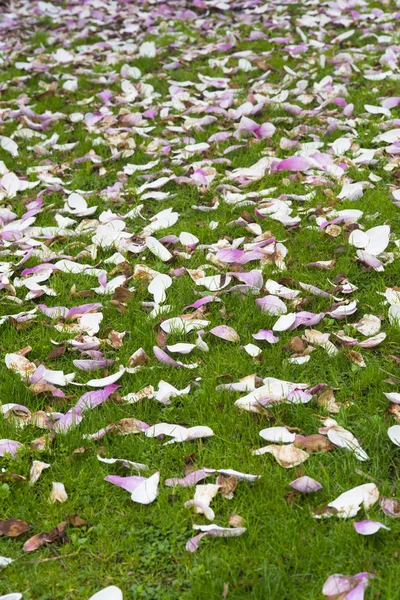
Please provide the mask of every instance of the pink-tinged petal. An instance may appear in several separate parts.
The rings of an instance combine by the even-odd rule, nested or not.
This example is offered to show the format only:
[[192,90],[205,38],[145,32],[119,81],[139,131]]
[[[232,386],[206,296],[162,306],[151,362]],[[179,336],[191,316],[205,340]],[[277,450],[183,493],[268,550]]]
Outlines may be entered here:
[[262,329],[257,332],[258,333],[252,334],[253,338],[257,340],[264,340],[272,344],[278,343],[279,339],[279,338],[273,334],[272,330]]
[[308,327],[316,325],[325,317],[325,313],[313,313],[306,311],[301,311],[295,314],[296,316],[294,324],[292,326],[292,330],[300,326],[306,326]]
[[215,514],[211,507],[207,505],[207,503],[199,499],[192,499],[185,502],[184,505],[185,508],[194,507],[199,510],[195,511],[198,513],[203,513],[206,518],[211,521],[215,519]]
[[58,307],[47,307],[47,306],[43,304],[39,304],[38,307],[41,312],[47,316],[51,318],[60,318],[60,317],[64,318],[67,316],[68,312],[68,308],[60,306]]
[[238,333],[232,328],[226,325],[221,325],[213,328],[208,332],[218,337],[227,341],[235,342],[239,342],[240,340]]
[[312,478],[307,476],[303,476],[293,481],[289,484],[292,488],[300,492],[305,493],[315,492],[321,490],[323,486],[319,482]]
[[266,312],[267,314],[279,316],[287,313],[287,308],[285,304],[281,299],[273,295],[269,295],[262,298],[256,299],[256,303],[262,312]]
[[339,306],[335,309],[327,314],[333,318],[338,319],[342,319],[353,314],[357,311],[357,300],[355,300],[347,304],[343,304]]
[[345,595],[345,600],[364,600],[364,593],[366,585],[362,582],[361,581],[358,585]]
[[116,475],[109,475],[104,478],[104,480],[109,482],[131,493],[135,491],[135,489],[147,478],[140,476],[130,476],[124,477]]
[[327,596],[328,598],[338,596],[346,593],[350,591],[359,584],[359,580],[352,576],[348,576],[340,574],[335,574],[328,577],[324,584],[322,591],[323,595]]
[[78,360],[72,360],[75,367],[81,370],[90,371],[99,370],[97,369],[102,369],[108,366],[112,366],[115,362],[114,360],[101,359],[99,360],[83,359]]
[[202,538],[208,534],[206,533],[200,533],[189,540],[186,544],[186,550],[190,552],[194,552],[198,549],[199,543]]
[[216,473],[216,471],[212,469],[201,469],[193,472],[183,478],[171,478],[164,481],[164,484],[168,486],[178,486],[178,485],[183,487],[192,486],[212,474]]
[[88,392],[83,395],[77,402],[76,406],[81,408],[83,411],[88,409],[93,408],[105,402],[110,395],[120,387],[119,385],[114,384],[107,386],[103,389]]
[[187,431],[187,441],[190,441],[196,439],[215,436],[213,431],[210,427],[206,426],[193,426],[195,427],[188,428]]
[[89,312],[94,312],[102,308],[102,304],[100,303],[88,303],[90,304],[85,304],[77,306],[74,307],[69,310],[67,314],[67,318],[75,317],[76,316],[80,316]]
[[391,530],[381,523],[376,521],[365,520],[358,522],[354,522],[354,527],[357,533],[364,535],[371,535],[377,533],[381,529]]
[[221,301],[218,297],[212,296],[203,296],[205,297],[201,298],[193,303],[193,304],[185,306],[182,310],[186,310],[189,308],[194,308],[196,309],[208,303],[213,302],[221,302]]
[[277,166],[277,171],[286,170],[299,172],[297,171],[305,171],[309,169],[314,166],[314,162],[309,159],[305,157],[299,156],[295,156],[282,160]]
[[365,251],[361,250],[357,250],[357,255],[358,259],[369,267],[370,267],[379,272],[383,272],[384,268],[381,262],[374,256]]
[[382,509],[385,514],[390,517],[395,518],[400,517],[400,501],[394,498],[381,497],[379,501]]
[[153,346],[153,351],[155,356],[158,361],[173,367],[177,368],[180,366],[177,361],[176,361],[172,358],[165,352],[157,346]]
[[5,455],[10,455],[13,457],[17,454],[18,450],[22,447],[21,443],[13,440],[5,439],[1,439],[0,442],[0,457],[7,456]]
[[372,348],[376,346],[386,339],[386,333],[382,332],[361,342],[357,342],[357,345],[362,348]]
[[259,271],[255,270],[251,270],[250,272],[233,272],[228,274],[238,279],[249,286],[256,288],[260,290],[263,285],[263,276]]
[[50,425],[54,432],[59,433],[64,433],[73,427],[77,426],[81,422],[83,418],[80,407],[74,407],[76,408],[71,408],[68,412],[61,416],[54,424]]

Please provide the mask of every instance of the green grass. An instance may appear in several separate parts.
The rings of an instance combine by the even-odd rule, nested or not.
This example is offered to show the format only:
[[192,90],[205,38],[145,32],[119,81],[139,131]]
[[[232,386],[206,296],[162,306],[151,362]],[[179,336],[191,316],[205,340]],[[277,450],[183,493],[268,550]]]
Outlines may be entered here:
[[[323,583],[331,573],[374,572],[367,598],[400,599],[398,552],[399,521],[385,517],[376,504],[366,515],[362,509],[356,519],[380,520],[392,529],[367,538],[357,535],[351,519],[314,520],[312,512],[350,488],[374,480],[383,496],[398,496],[399,453],[386,434],[393,423],[383,391],[398,391],[384,380],[400,381],[399,368],[387,355],[399,355],[399,329],[389,324],[381,294],[387,286],[399,285],[398,257],[380,273],[364,270],[356,260],[345,227],[336,239],[317,229],[314,212],[302,215],[301,226],[291,230],[268,218],[256,221],[288,247],[287,270],[279,273],[274,265],[263,266],[264,280],[286,277],[326,289],[340,272],[357,286],[358,313],[344,322],[326,318],[317,327],[321,332],[354,331],[350,325],[367,313],[382,316],[387,339],[373,350],[361,350],[368,367],[361,369],[350,362],[342,348],[333,359],[318,347],[306,365],[288,365],[285,347],[294,335],[301,336],[304,328],[279,334],[279,344],[256,343],[264,350],[256,362],[239,347],[254,341],[251,334],[272,327],[276,319],[257,310],[254,297],[220,293],[221,303],[207,304],[205,317],[211,325],[228,324],[239,332],[240,344],[225,342],[206,334],[209,353],[196,352],[183,362],[202,361],[197,370],[173,369],[156,362],[152,350],[159,318],[151,319],[140,304],[150,300],[146,282],[131,280],[136,289],[121,314],[108,296],[84,298],[71,294],[72,285],[79,293],[98,286],[96,278],[55,273],[48,282],[58,295],[16,304],[4,298],[10,292],[0,291],[0,315],[32,309],[36,304],[71,307],[86,302],[103,302],[101,332],[110,327],[127,332],[121,349],[104,349],[104,355],[124,365],[140,346],[151,356],[150,365],[137,373],[123,375],[118,393],[122,396],[164,379],[180,389],[192,382],[191,392],[166,406],[149,399],[130,406],[111,399],[85,414],[83,422],[63,435],[57,435],[47,452],[29,451],[29,442],[47,433],[30,425],[19,430],[10,421],[0,417],[0,438],[16,439],[26,445],[16,459],[0,458],[0,469],[27,477],[33,458],[52,464],[34,486],[5,478],[0,483],[0,517],[26,519],[34,534],[49,530],[75,512],[90,524],[81,528],[68,527],[68,543],[27,554],[21,548],[29,535],[0,539],[0,554],[15,561],[1,572],[0,593],[22,592],[24,600],[85,599],[111,583],[123,589],[124,598],[150,600],[221,598],[228,584],[228,599],[306,600],[320,598]],[[338,47],[328,41],[344,31],[343,26],[327,25],[326,67],[314,60],[320,51],[312,46],[293,58],[279,45],[266,40],[246,41],[253,27],[231,15],[216,31],[203,31],[197,22],[157,18],[148,36],[161,50],[155,59],[116,55],[107,63],[107,49],[82,66],[60,65],[41,75],[19,70],[14,63],[26,61],[38,47],[47,61],[58,46],[77,51],[83,46],[96,47],[103,41],[102,26],[95,22],[86,38],[67,32],[59,22],[45,15],[33,16],[29,31],[24,31],[22,47],[11,56],[5,52],[0,71],[2,90],[1,108],[17,109],[17,98],[24,92],[35,112],[63,112],[68,118],[50,124],[46,137],[59,133],[59,143],[79,142],[73,150],[42,156],[29,147],[42,144],[39,138],[27,141],[15,137],[21,151],[16,160],[0,148],[0,161],[20,176],[30,167],[53,161],[53,175],[62,179],[67,190],[92,190],[87,204],[99,206],[95,216],[108,209],[123,214],[141,202],[136,189],[146,181],[140,171],[124,180],[121,174],[126,163],[147,163],[156,157],[147,150],[154,138],[169,139],[173,150],[183,147],[172,140],[186,135],[200,142],[219,131],[233,130],[233,121],[222,116],[209,126],[179,134],[166,130],[167,125],[183,125],[183,110],[170,109],[171,121],[155,118],[149,139],[131,132],[137,146],[132,157],[104,162],[105,173],[89,162],[73,163],[92,149],[105,160],[111,157],[109,145],[92,145],[97,136],[107,141],[109,129],[122,127],[118,115],[122,107],[138,113],[154,105],[110,105],[115,121],[90,132],[83,122],[71,123],[68,117],[73,112],[95,112],[103,106],[96,94],[107,88],[116,96],[121,93],[119,70],[124,63],[141,68],[143,79],[162,96],[153,103],[158,109],[171,100],[168,80],[198,82],[197,73],[231,78],[239,105],[246,101],[254,79],[264,74],[260,67],[248,74],[237,70],[237,57],[227,62],[228,73],[209,66],[209,58],[223,58],[222,52],[198,54],[190,62],[185,55],[188,49],[200,50],[225,36],[232,26],[238,39],[229,54],[242,50],[272,54],[260,57],[273,69],[260,93],[271,96],[295,84],[285,82],[285,64],[310,82],[306,93],[327,74],[346,86],[356,111],[349,124],[338,107],[330,104],[319,113],[292,118],[279,104],[267,104],[254,118],[259,122],[271,121],[278,127],[272,139],[255,142],[242,140],[245,147],[225,155],[223,151],[236,142],[235,138],[213,145],[206,154],[174,166],[171,155],[160,154],[154,173],[187,175],[191,162],[228,157],[232,165],[215,164],[218,174],[208,191],[170,182],[162,189],[175,195],[165,202],[144,201],[143,217],[129,221],[126,228],[137,236],[155,213],[171,205],[181,216],[174,226],[156,233],[156,237],[188,231],[198,236],[201,244],[211,244],[224,237],[254,239],[244,228],[229,223],[253,208],[225,204],[218,186],[227,182],[225,171],[250,166],[267,154],[283,159],[294,152],[281,149],[278,142],[304,124],[311,129],[294,137],[302,143],[312,141],[315,133],[326,145],[347,132],[343,128],[325,136],[328,117],[357,130],[360,147],[371,148],[385,118],[375,115],[364,118],[364,103],[379,105],[382,97],[396,95],[396,79],[370,82],[354,71],[349,80],[336,74],[330,59],[340,52],[358,48],[365,54],[365,65],[377,67],[384,49],[358,33]],[[317,433],[321,416],[328,416],[315,400],[306,405],[280,405],[261,415],[239,412],[234,403],[241,393],[215,391],[217,384],[253,374],[315,385],[322,382],[335,388],[336,401],[350,404],[334,417],[361,441],[371,460],[361,464],[345,449],[312,456],[298,468],[283,470],[270,455],[252,456],[251,450],[263,445],[258,431],[275,424],[296,427],[304,434]],[[185,544],[193,534],[192,524],[208,522],[182,505],[193,496],[194,489],[164,487],[165,478],[182,476],[188,454],[197,468],[233,469],[262,476],[255,484],[240,482],[231,501],[219,495],[212,502],[218,525],[227,526],[230,514],[242,515],[247,531],[242,537],[229,539],[205,538],[195,554],[186,553]],[[293,215],[300,209],[357,208],[365,212],[360,222],[365,228],[390,223],[394,240],[400,234],[400,213],[390,200],[390,185],[397,185],[395,172],[385,170],[389,157],[382,151],[375,166],[350,167],[346,174],[357,181],[367,181],[371,172],[383,178],[357,202],[331,200],[324,190],[339,194],[343,182],[332,180],[316,188],[316,198],[306,204],[293,201]],[[4,365],[4,355],[30,345],[29,359],[69,374],[78,355],[69,349],[58,359],[47,358],[53,344],[69,337],[53,329],[54,321],[39,313],[34,321],[19,330],[9,321],[0,328],[0,362]],[[208,439],[164,446],[162,441],[139,435],[121,436],[111,433],[98,443],[81,437],[126,417],[134,417],[150,424],[161,422],[210,426],[216,435]],[[126,458],[149,465],[149,473],[162,472],[158,499],[148,507],[132,503],[127,492],[103,480],[109,473],[128,474],[124,467],[104,465],[95,458],[101,446],[106,457]],[[66,387],[64,399],[33,395],[19,377],[4,367],[0,368],[0,403],[20,403],[32,410],[67,411],[88,388]],[[286,172],[271,173],[240,191],[246,192],[278,187],[271,195],[303,194],[313,189]],[[174,279],[165,303],[172,305],[167,317],[177,316],[200,296],[188,274]],[[163,263],[150,254],[125,256],[131,266],[143,262],[164,274],[181,265],[193,269],[207,263],[205,250],[196,249],[189,258]],[[75,256],[91,244],[91,236],[52,239],[49,246],[54,253]],[[43,196],[47,209],[37,215],[35,226],[55,226],[54,213],[63,207],[66,195],[56,191]],[[305,473],[321,482],[323,490],[311,495],[292,494],[288,483]],[[307,8],[299,3],[284,9],[295,44],[301,42],[295,21]],[[35,198],[39,187],[0,205],[11,207],[21,219],[27,203]],[[64,482],[69,498],[63,505],[48,502],[52,481]],[[302,310],[327,311],[331,300],[302,293],[306,300]],[[99,193],[121,179],[125,188],[120,202],[104,200]],[[62,90],[63,73],[76,73],[80,88],[73,93]],[[219,209],[208,213],[194,211],[191,206],[219,198]],[[332,271],[305,268],[306,263],[337,258]],[[0,134],[11,136],[19,125],[5,113]],[[80,261],[96,265],[116,251],[100,249],[95,260],[85,256]],[[169,335],[168,344],[197,339],[195,332],[185,336]],[[83,383],[102,374],[77,371],[76,380]],[[292,95],[286,100],[310,111],[318,105],[314,100],[305,106]],[[110,36],[135,42],[135,36],[119,33],[120,22]],[[43,262],[37,258],[30,258],[15,274]],[[0,260],[19,262],[12,246]],[[271,36],[288,36],[287,29],[274,26]],[[163,66],[181,59],[178,70],[166,71]],[[60,28],[67,42],[49,40]],[[46,86],[58,79],[58,89],[46,92]],[[23,301],[27,289],[17,287],[17,296]],[[400,119],[399,107],[392,109],[392,119]],[[383,10],[395,12],[394,4],[382,5]],[[219,221],[218,230],[209,229],[210,221]],[[199,99],[202,94],[193,87],[189,91]],[[241,270],[259,267],[258,263],[250,263]],[[93,96],[88,106],[77,103]],[[72,454],[84,445],[85,453]]]

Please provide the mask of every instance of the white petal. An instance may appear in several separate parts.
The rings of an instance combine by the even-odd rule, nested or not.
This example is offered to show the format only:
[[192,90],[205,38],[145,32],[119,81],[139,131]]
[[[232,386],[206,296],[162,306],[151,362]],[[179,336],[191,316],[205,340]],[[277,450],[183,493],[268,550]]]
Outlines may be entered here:
[[272,427],[261,430],[259,433],[260,436],[267,441],[275,443],[290,443],[294,442],[296,435],[290,431],[285,427],[276,426],[278,427]]
[[158,486],[160,477],[160,473],[156,472],[155,474],[147,479],[143,482],[132,492],[131,496],[131,500],[138,503],[143,504],[149,504],[155,500],[158,494]]
[[113,586],[109,586],[101,590],[89,598],[89,600],[123,600],[123,596],[122,592],[119,587]]
[[84,385],[92,387],[104,387],[106,386],[114,383],[120,379],[124,373],[125,369],[123,368],[118,371],[112,375],[99,379],[92,379],[85,384]]

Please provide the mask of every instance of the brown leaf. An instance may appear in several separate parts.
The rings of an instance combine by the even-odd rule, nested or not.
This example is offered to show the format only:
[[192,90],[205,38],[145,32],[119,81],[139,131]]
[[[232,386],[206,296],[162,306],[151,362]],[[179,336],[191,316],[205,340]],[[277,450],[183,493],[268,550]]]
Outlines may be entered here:
[[133,293],[126,288],[122,287],[118,287],[114,292],[113,296],[113,300],[115,300],[119,302],[124,303],[128,302],[133,296]]
[[233,497],[233,494],[237,487],[238,481],[236,477],[232,476],[227,476],[219,475],[217,479],[217,483],[220,487],[218,492],[225,497],[229,499]]
[[53,529],[47,532],[40,533],[33,536],[26,542],[22,548],[24,552],[29,552],[34,551],[46,544],[61,544],[65,543],[69,541],[66,532],[65,534],[68,523],[67,521],[57,524]]
[[320,452],[325,452],[333,450],[335,447],[330,440],[326,437],[320,434],[315,434],[307,436],[296,435],[296,438],[294,444],[297,447],[305,450],[309,453]]
[[398,364],[400,364],[400,358],[394,355],[388,355],[388,357],[386,357],[393,361],[397,363]]
[[150,360],[147,354],[144,350],[143,348],[139,348],[137,351],[132,354],[128,360],[128,367],[132,368],[133,367],[140,366],[148,364],[149,360]]
[[290,340],[288,344],[286,344],[283,348],[284,350],[288,350],[292,352],[299,353],[303,353],[306,347],[306,344],[302,341],[300,337],[296,336]]
[[109,303],[116,307],[117,311],[121,314],[123,314],[127,312],[127,309],[126,304],[124,304],[118,301],[119,300],[112,299]]
[[76,527],[86,526],[90,524],[84,520],[77,514],[73,514],[68,516],[66,520],[58,524],[50,531],[37,534],[29,539],[23,546],[23,551],[28,552],[34,551],[46,544],[62,544],[70,541],[66,534],[66,529],[68,525]]
[[48,354],[48,359],[55,359],[60,357],[64,354],[66,350],[66,346],[62,345],[61,345],[53,348]]
[[235,514],[231,514],[228,521],[228,525],[231,527],[235,528],[239,527],[243,527],[244,521],[243,517],[242,517],[239,515]]
[[223,589],[222,596],[223,600],[225,600],[227,598],[229,590],[229,583],[224,583],[223,585]]
[[341,405],[336,402],[334,394],[332,388],[329,388],[321,394],[318,398],[318,405],[326,408],[329,412],[334,414],[340,412]]
[[67,520],[70,525],[74,527],[89,526],[90,524],[79,516],[78,514],[72,514],[67,517]]
[[92,297],[93,293],[91,290],[86,290],[76,291],[76,287],[74,286],[73,285],[70,292],[72,297],[85,298]]
[[394,404],[392,403],[388,409],[387,412],[393,415],[396,421],[399,422],[400,422],[400,405]]
[[159,347],[163,347],[166,343],[168,335],[169,334],[162,330],[159,322],[153,329],[154,332],[156,336],[156,340],[157,344]]
[[0,534],[9,537],[16,537],[29,530],[30,528],[29,524],[23,520],[19,519],[12,518],[0,522]]
[[31,346],[27,346],[17,351],[16,353],[22,355],[22,356],[26,356],[32,349],[32,347]]
[[347,355],[350,360],[355,364],[360,367],[366,367],[366,365],[361,353],[358,352],[353,350],[348,350]]
[[23,476],[18,474],[10,473],[2,473],[4,474],[0,474],[0,480],[2,481],[6,481],[10,479],[20,482],[25,482],[27,481],[26,477]]
[[123,435],[140,433],[142,430],[142,425],[140,421],[138,421],[134,418],[122,418],[118,423],[117,428],[119,432]]
[[192,452],[184,457],[184,460],[185,464],[194,464],[198,457],[196,453],[194,452]]
[[72,453],[74,455],[78,454],[82,454],[86,452],[87,450],[88,449],[84,447],[81,447],[74,449]]
[[41,451],[48,449],[52,440],[53,438],[54,440],[54,435],[50,434],[49,436],[45,436],[38,438],[37,438],[30,443],[30,447],[32,450]]
[[32,326],[33,324],[31,320],[23,321],[17,321],[19,320],[12,318],[14,317],[9,317],[8,320],[11,324],[17,331],[21,331],[28,328]]
[[29,386],[29,388],[28,388],[32,393],[37,395],[42,394],[53,394],[53,392],[57,390],[56,389],[52,384],[45,382],[38,382]]
[[106,337],[108,345],[115,349],[119,349],[122,347],[123,343],[123,339],[125,335],[126,332],[119,332],[111,328],[109,328],[103,331],[105,337]]

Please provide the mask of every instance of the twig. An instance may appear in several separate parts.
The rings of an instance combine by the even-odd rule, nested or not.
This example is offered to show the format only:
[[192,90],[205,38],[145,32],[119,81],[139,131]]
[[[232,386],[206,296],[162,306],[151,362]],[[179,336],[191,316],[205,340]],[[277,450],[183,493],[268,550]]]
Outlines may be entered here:
[[379,368],[379,370],[380,370],[388,375],[389,375],[394,378],[400,381],[400,378],[397,376],[387,371],[382,368]]
[[50,550],[56,555],[55,559],[56,558],[60,559],[61,563],[66,570],[70,569],[69,568],[63,559],[63,556],[60,555],[58,551],[53,545],[49,545]]
[[[76,552],[65,555],[58,555],[53,557],[41,559],[34,561],[27,561],[23,563],[25,564],[35,564],[47,562],[57,560],[62,560],[65,558],[73,556],[79,554],[79,552]],[[64,566],[66,566],[65,564],[64,562]]]

